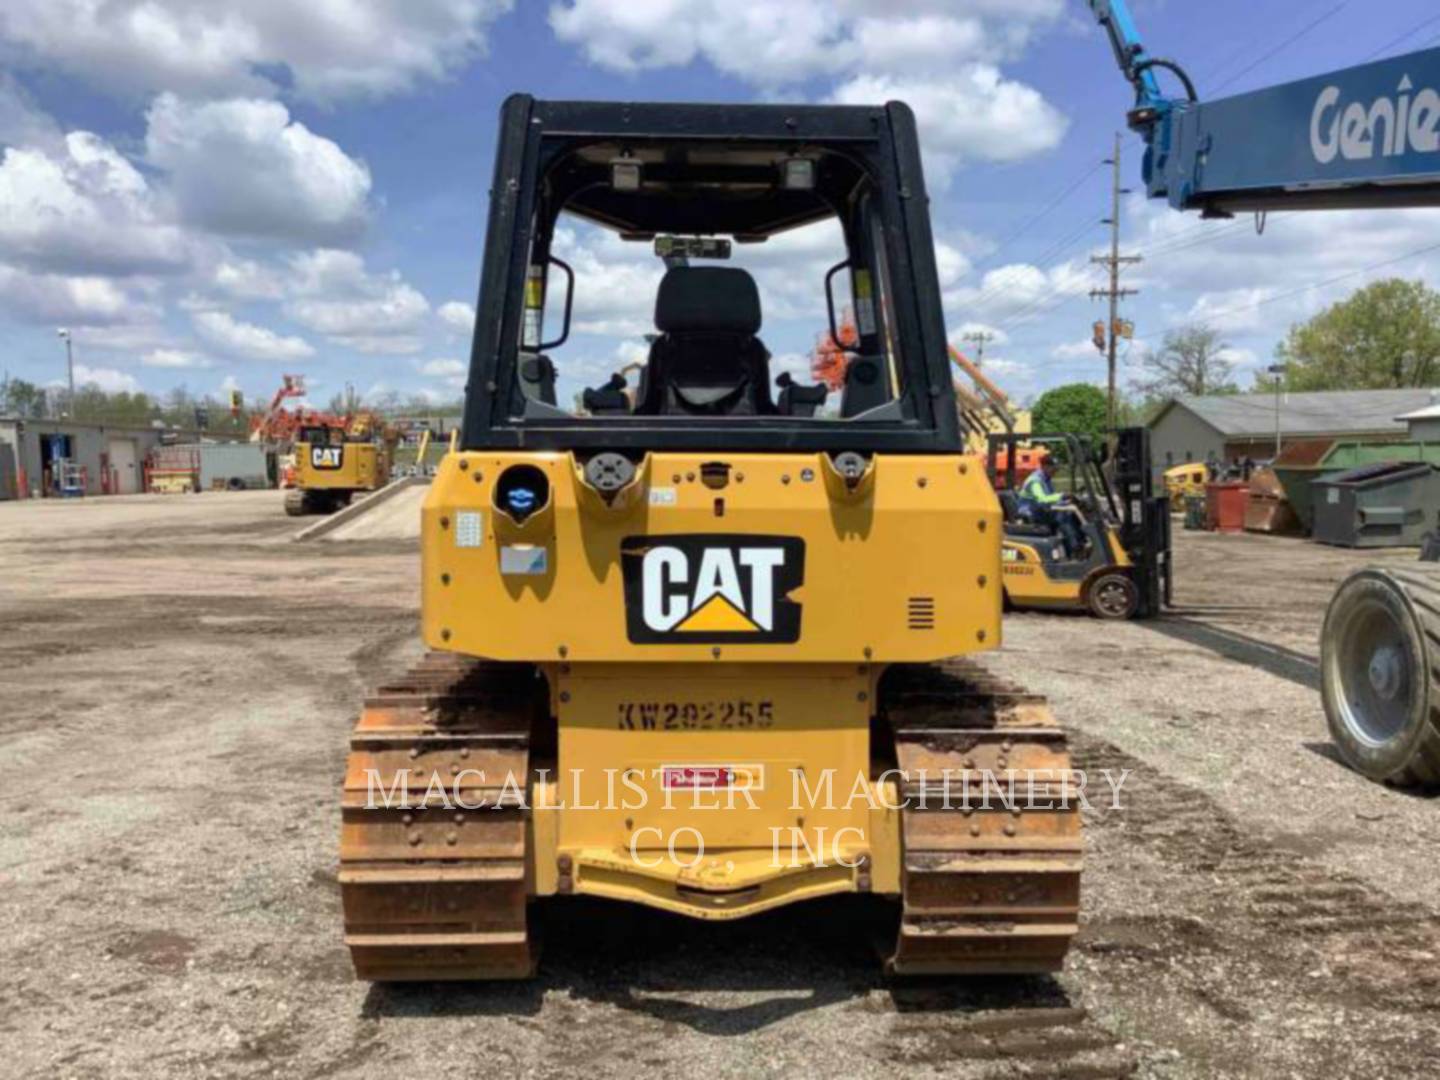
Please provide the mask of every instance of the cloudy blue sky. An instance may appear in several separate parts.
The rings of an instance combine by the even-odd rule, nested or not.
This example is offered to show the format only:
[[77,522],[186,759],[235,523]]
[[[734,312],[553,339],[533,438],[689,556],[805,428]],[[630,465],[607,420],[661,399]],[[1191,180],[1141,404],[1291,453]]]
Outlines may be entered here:
[[[1103,241],[1109,175],[1100,165],[1130,97],[1082,0],[243,0],[4,0],[0,27],[0,369],[42,383],[64,375],[56,326],[72,328],[81,378],[115,389],[271,392],[283,372],[304,372],[321,399],[350,382],[363,392],[455,397],[468,355],[498,104],[515,89],[544,97],[718,101],[909,101],[920,115],[948,321],[953,338],[982,327],[995,335],[986,364],[1016,397],[1075,379],[1104,380],[1087,328],[1100,309],[1087,295],[1100,279],[1089,258]],[[1377,273],[1366,268],[1440,240],[1436,211],[1275,216],[1261,238],[1249,222],[1203,223],[1132,196],[1125,205],[1126,247],[1147,257],[1126,282],[1142,291],[1126,308],[1140,335],[1129,360],[1183,321],[1205,321],[1222,330],[1247,383],[1289,326]],[[1206,96],[1218,96],[1440,43],[1440,16],[1431,0],[1134,0],[1151,51],[1183,61]],[[647,323],[657,269],[649,252],[585,228],[561,238],[581,277],[567,380],[588,381],[634,355]],[[766,340],[782,362],[801,364],[824,310],[813,268],[826,266],[834,238],[822,230],[787,238],[753,259],[767,297]],[[1433,255],[1384,268],[1440,284],[1440,259]],[[1137,142],[1127,138],[1126,182],[1139,188]]]

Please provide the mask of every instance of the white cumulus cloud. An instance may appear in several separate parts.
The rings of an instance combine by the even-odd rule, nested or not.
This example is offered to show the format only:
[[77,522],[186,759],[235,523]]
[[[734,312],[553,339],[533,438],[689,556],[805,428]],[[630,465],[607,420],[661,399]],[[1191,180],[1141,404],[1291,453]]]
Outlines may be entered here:
[[273,361],[285,361],[303,359],[314,355],[315,349],[300,337],[282,335],[269,328],[238,320],[228,313],[221,311],[199,311],[192,314],[192,321],[198,334],[216,349],[228,355],[246,359]]
[[474,307],[470,304],[459,301],[449,301],[440,305],[436,313],[446,326],[456,331],[468,334],[473,331],[476,314]]
[[157,348],[144,355],[141,359],[142,365],[149,367],[175,369],[197,369],[210,367],[211,363],[208,358],[196,352],[172,348]]
[[6,0],[0,35],[18,65],[61,70],[103,88],[140,93],[172,88],[190,94],[272,94],[288,82],[300,96],[325,101],[357,96],[376,97],[408,90],[423,80],[440,79],[485,51],[488,25],[513,6],[513,0],[408,0],[404,3],[344,0],[305,3],[290,0],[27,0]]
[[185,222],[225,235],[279,239],[294,243],[347,243],[358,237],[369,221],[371,178],[367,165],[348,156],[335,142],[292,120],[286,107],[278,102],[252,99],[192,102],[164,92],[147,111],[146,160],[168,173],[169,187]]
[[[122,392],[135,393],[141,391],[141,385],[134,376],[114,368],[106,367],[92,367],[77,362],[74,366],[74,379],[77,387],[93,385],[108,393],[118,393]],[[57,387],[62,385],[58,379],[50,384]]]
[[1068,120],[1034,88],[1002,76],[996,67],[980,63],[963,66],[955,73],[925,77],[861,74],[837,87],[831,98],[837,103],[862,105],[904,100],[914,111],[921,130],[921,145],[930,181],[943,188],[957,167],[974,162],[1015,162],[1056,147],[1067,130]]
[[915,108],[933,181],[942,188],[955,168],[970,161],[1015,161],[1055,147],[1064,135],[1067,120],[1036,89],[1001,75],[996,65],[1017,58],[1037,33],[1060,22],[1066,7],[1060,0],[790,0],[560,0],[550,6],[550,23],[559,39],[576,46],[591,63],[622,72],[684,65],[701,60],[770,94],[821,79],[829,83],[831,101],[874,106],[899,97]]
[[291,282],[295,297],[284,306],[287,315],[301,325],[360,352],[401,354],[418,352],[424,344],[420,331],[432,311],[426,298],[396,272],[369,273],[362,257],[352,252],[330,249],[320,249],[293,258]]
[[35,274],[15,267],[0,265],[0,306],[23,321],[34,323],[71,324],[86,326],[101,326],[158,319],[158,311],[153,305],[134,296],[115,282],[104,277],[88,275]]
[[161,219],[155,195],[143,175],[107,141],[89,132],[74,131],[51,149],[8,147],[0,161],[0,260],[37,270],[87,274],[175,273],[187,267],[190,252],[184,232]]

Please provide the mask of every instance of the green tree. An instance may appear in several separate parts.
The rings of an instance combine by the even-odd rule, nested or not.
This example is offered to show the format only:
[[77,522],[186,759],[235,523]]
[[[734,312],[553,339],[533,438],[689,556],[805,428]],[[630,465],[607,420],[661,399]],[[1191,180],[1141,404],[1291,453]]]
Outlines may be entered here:
[[36,419],[44,417],[46,410],[46,396],[44,390],[38,386],[25,380],[7,376],[0,380],[0,413],[28,419]]
[[1142,377],[1133,381],[1132,388],[1145,398],[1165,400],[1180,396],[1200,396],[1237,393],[1239,388],[1229,379],[1234,364],[1223,356],[1229,347],[1215,330],[1201,325],[1190,325],[1167,331],[1160,349],[1141,357]]
[[1389,389],[1430,386],[1440,375],[1440,294],[1417,281],[1390,279],[1372,283],[1303,324],[1292,327],[1286,340],[1277,349],[1277,357],[1288,366],[1284,387],[1293,390]]
[[1074,383],[1053,388],[1041,395],[1032,408],[1032,427],[1035,434],[1042,435],[1072,433],[1089,437],[1097,445],[1106,431],[1107,402],[1105,392],[1088,383]]

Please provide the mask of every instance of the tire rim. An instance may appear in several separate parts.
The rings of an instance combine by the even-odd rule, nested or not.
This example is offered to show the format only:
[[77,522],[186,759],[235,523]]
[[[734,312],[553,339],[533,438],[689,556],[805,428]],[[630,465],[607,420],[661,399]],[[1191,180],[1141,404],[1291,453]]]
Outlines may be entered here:
[[1390,606],[1369,598],[1353,606],[1335,632],[1331,664],[1338,690],[1335,703],[1341,722],[1356,740],[1375,749],[1389,744],[1404,732],[1414,711],[1416,684],[1412,650],[1406,629]]
[[1111,581],[1100,584],[1095,593],[1096,605],[1108,615],[1119,617],[1127,613],[1130,606],[1130,591],[1124,582]]

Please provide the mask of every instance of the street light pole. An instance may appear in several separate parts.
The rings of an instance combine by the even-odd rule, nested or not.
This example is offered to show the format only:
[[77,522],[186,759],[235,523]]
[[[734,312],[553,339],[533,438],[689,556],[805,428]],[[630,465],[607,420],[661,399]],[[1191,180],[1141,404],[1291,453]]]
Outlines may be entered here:
[[57,334],[65,343],[67,358],[67,370],[68,392],[66,414],[69,418],[74,419],[74,393],[75,395],[72,336],[70,330],[66,328],[57,329]]
[[1275,457],[1279,457],[1281,453],[1282,440],[1281,421],[1281,389],[1282,377],[1289,368],[1285,363],[1278,363],[1269,366],[1266,371],[1273,376],[1275,396]]

